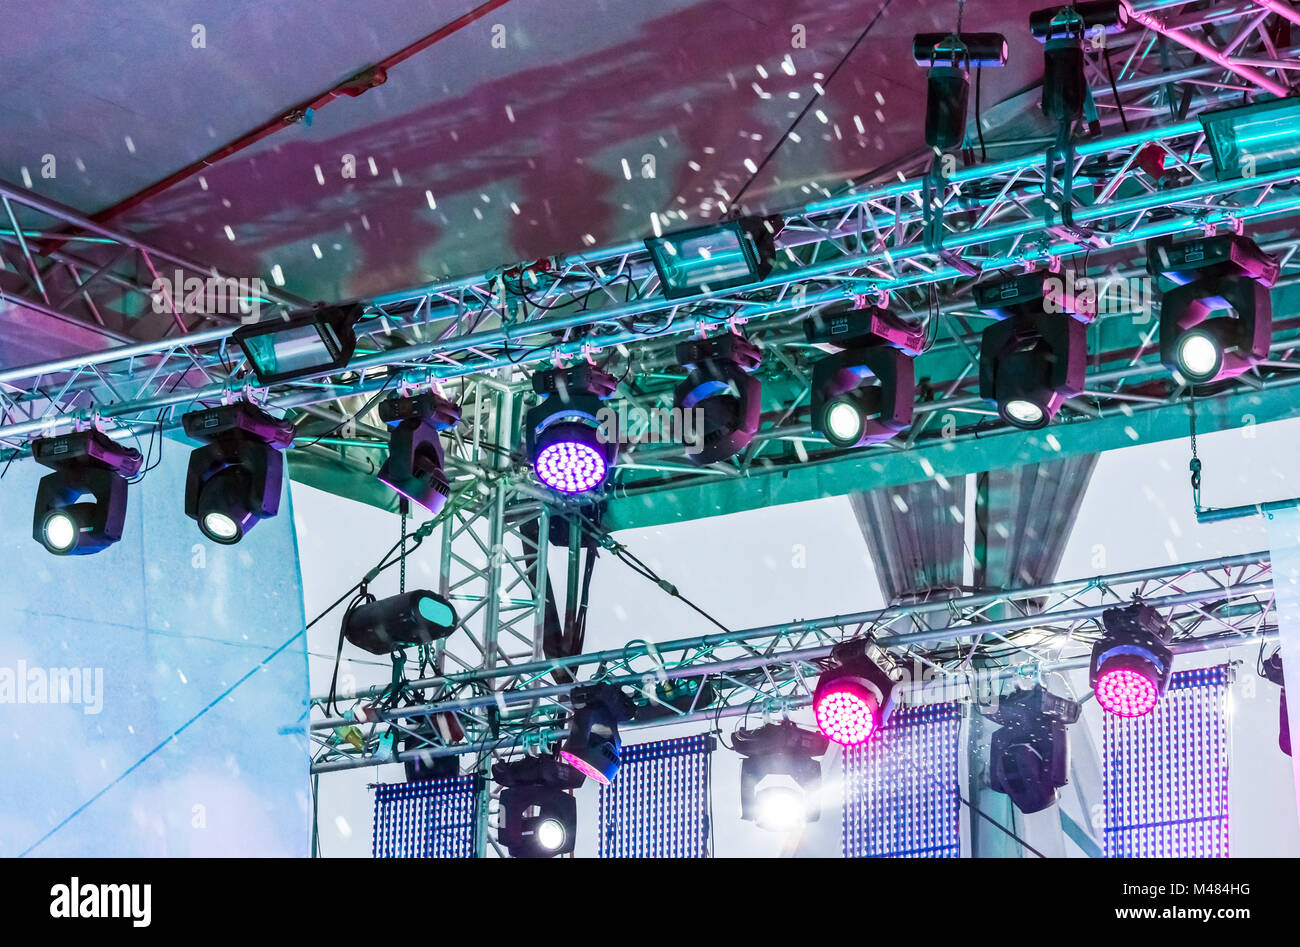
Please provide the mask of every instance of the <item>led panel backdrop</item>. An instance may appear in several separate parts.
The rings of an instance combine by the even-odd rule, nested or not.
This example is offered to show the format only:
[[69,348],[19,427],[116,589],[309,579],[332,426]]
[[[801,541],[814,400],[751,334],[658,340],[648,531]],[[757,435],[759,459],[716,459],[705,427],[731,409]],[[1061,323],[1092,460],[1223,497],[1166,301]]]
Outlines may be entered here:
[[844,748],[844,785],[842,847],[844,857],[960,857],[960,792],[958,784],[958,752],[961,720],[959,708],[954,702],[896,709],[877,738],[864,745]]
[[707,734],[622,747],[622,765],[610,785],[601,787],[599,807],[600,824],[599,855],[603,858],[632,857],[706,857],[708,853],[709,823],[709,759],[714,740]]
[[408,783],[381,784],[374,786],[373,856],[377,858],[404,857],[433,858],[473,858],[478,795],[480,777],[471,775]]
[[1227,665],[1176,672],[1172,675],[1167,695],[1145,716],[1128,719],[1105,713],[1104,738],[1105,853],[1107,857],[1228,857],[1228,762],[1226,700],[1229,678]]

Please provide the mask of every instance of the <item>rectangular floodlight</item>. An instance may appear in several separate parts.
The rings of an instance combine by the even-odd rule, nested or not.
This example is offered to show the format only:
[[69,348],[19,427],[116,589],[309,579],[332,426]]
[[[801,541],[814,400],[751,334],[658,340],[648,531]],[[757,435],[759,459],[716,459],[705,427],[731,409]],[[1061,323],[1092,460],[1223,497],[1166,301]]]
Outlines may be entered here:
[[353,326],[362,313],[361,303],[320,308],[293,314],[286,319],[240,327],[231,336],[239,345],[261,384],[266,386],[301,377],[341,369],[347,365],[355,350],[356,338]]
[[1219,180],[1246,179],[1293,167],[1300,175],[1300,95],[1286,98],[1262,101],[1248,106],[1217,110],[1201,114],[1199,118],[1203,126]]
[[645,240],[660,279],[665,298],[677,298],[732,288],[760,281],[771,272],[776,228],[767,218],[747,217],[714,225],[688,229]]

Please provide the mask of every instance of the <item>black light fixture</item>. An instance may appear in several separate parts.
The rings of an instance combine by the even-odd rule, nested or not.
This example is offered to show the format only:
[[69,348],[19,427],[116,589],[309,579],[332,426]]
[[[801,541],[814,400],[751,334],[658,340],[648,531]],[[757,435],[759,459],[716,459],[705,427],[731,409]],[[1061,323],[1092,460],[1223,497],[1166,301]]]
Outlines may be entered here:
[[261,409],[245,401],[192,412],[182,416],[183,429],[188,436],[208,443],[191,452],[185,486],[185,514],[197,521],[203,534],[212,541],[222,544],[236,544],[259,520],[275,516],[278,512],[283,478],[283,450],[292,445],[295,430],[291,422],[274,418]]
[[503,787],[499,797],[502,815],[497,840],[514,858],[548,858],[573,852],[576,842],[577,818],[576,800],[570,791],[583,784],[583,774],[565,763],[546,757],[525,757],[518,761],[495,763],[492,768],[493,780]]
[[771,271],[775,256],[775,238],[785,224],[781,217],[744,216],[714,225],[685,229],[646,239],[645,244],[658,274],[664,297],[671,299],[724,290],[757,282],[765,278]]
[[1123,31],[1128,21],[1128,9],[1121,0],[1096,0],[1069,5],[1045,8],[1032,12],[1030,16],[1031,34],[1044,45],[1044,75],[1042,83],[1041,109],[1045,115],[1064,125],[1069,125],[1083,116],[1089,93],[1084,70],[1083,39],[1098,33],[1115,33]]
[[961,145],[965,137],[970,80],[968,71],[973,67],[1001,67],[1007,63],[1008,45],[1005,37],[997,33],[921,33],[914,36],[913,54],[916,65],[928,68],[925,140],[930,147],[942,151]]
[[820,819],[821,763],[815,758],[822,756],[829,746],[827,738],[818,732],[803,729],[787,720],[754,729],[737,729],[733,736],[733,749],[743,757],[741,772],[741,820],[752,821],[768,831],[790,831]]
[[1289,721],[1285,680],[1281,649],[1279,648],[1267,659],[1262,662],[1262,673],[1267,680],[1280,688],[1279,737],[1279,749],[1287,756],[1292,756],[1292,748]]
[[985,328],[981,336],[980,359],[980,397],[995,403],[1001,419],[1021,429],[1039,429],[1049,424],[1066,400],[1083,392],[1086,370],[1086,318],[1070,312],[1047,311],[1044,302],[1044,275],[1040,272],[1006,278],[976,286],[976,306],[1001,320]]
[[688,377],[675,388],[673,405],[682,412],[699,411],[700,422],[695,425],[696,442],[687,446],[687,459],[699,467],[731,457],[749,445],[760,427],[761,405],[761,383],[752,373],[761,365],[761,356],[755,344],[733,332],[710,338],[684,341],[676,346],[676,361],[688,371]]
[[525,419],[525,440],[538,480],[552,489],[565,494],[585,493],[597,490],[605,484],[617,453],[617,431],[611,431],[609,422],[602,423],[602,402],[613,394],[617,386],[614,378],[603,370],[584,362],[569,368],[540,371],[531,376],[534,393],[544,396],[542,401],[527,412]]
[[803,321],[806,340],[833,353],[814,364],[811,383],[811,428],[837,448],[850,448],[888,441],[911,425],[915,395],[914,358],[924,346],[924,330],[900,321],[887,309],[848,302],[833,305]]
[[432,390],[416,395],[389,398],[379,404],[379,416],[390,428],[388,455],[377,475],[378,479],[402,496],[436,515],[444,507],[450,492],[450,486],[444,470],[444,452],[439,433],[451,429],[459,422],[461,415],[460,407]]
[[1021,812],[1028,814],[1043,810],[1057,801],[1059,788],[1067,784],[1069,769],[1067,726],[1078,721],[1081,709],[1078,703],[1052,694],[1040,685],[1001,699],[992,719],[1004,725],[992,735],[990,747],[990,786],[994,791],[1006,794]]
[[94,428],[65,435],[35,439],[32,444],[33,459],[54,471],[40,479],[34,507],[33,537],[55,555],[82,555],[96,553],[119,541],[122,535],[128,496],[127,478],[135,475],[141,467],[142,455],[138,450],[121,445]]
[[854,639],[834,646],[830,655],[831,663],[819,676],[813,696],[813,708],[819,731],[828,738],[844,746],[855,746],[867,743],[887,722],[892,711],[898,686],[885,668],[871,658],[869,639]]
[[240,327],[232,333],[232,338],[240,347],[262,386],[267,386],[309,375],[328,373],[345,367],[354,355],[356,340],[354,326],[365,309],[360,303],[349,303],[292,313],[283,318]]
[[429,644],[447,637],[455,630],[459,619],[452,603],[442,596],[427,590],[412,590],[378,600],[372,598],[349,609],[342,620],[343,636],[355,646],[373,654],[386,655],[397,649]]
[[1156,609],[1137,601],[1126,606],[1106,609],[1102,616],[1104,636],[1094,644],[1090,663],[1089,678],[1100,706],[1107,712],[1117,716],[1136,717],[1149,713],[1167,690],[1174,656],[1167,645],[1173,630]]
[[619,687],[606,684],[576,686],[570,693],[573,709],[569,722],[569,735],[562,745],[561,758],[566,763],[602,784],[607,784],[612,780],[621,764],[621,740],[618,729],[619,722],[632,719],[635,714],[635,704]]
[[1177,285],[1162,295],[1160,321],[1161,362],[1186,381],[1196,386],[1240,376],[1268,357],[1272,336],[1271,289],[1280,274],[1280,263],[1247,237],[1229,234],[1180,242],[1154,241],[1148,244],[1147,267],[1153,275],[1162,276]]

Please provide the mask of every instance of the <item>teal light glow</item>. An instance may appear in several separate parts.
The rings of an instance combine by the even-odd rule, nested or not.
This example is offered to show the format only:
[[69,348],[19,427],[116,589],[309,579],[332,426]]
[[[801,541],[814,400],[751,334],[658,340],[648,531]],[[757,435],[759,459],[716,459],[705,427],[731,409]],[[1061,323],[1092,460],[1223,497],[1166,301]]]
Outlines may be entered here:
[[1290,169],[1300,176],[1300,96],[1259,102],[1249,106],[1213,111],[1200,116],[1219,180],[1251,179],[1263,174]]

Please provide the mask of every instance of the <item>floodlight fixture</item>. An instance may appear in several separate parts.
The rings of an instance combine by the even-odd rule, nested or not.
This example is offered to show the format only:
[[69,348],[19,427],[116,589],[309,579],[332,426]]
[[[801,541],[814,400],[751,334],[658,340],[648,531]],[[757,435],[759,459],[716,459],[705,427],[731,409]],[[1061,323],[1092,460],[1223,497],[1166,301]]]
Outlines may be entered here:
[[569,735],[562,745],[561,759],[580,772],[602,784],[608,784],[616,774],[621,764],[621,740],[618,729],[619,722],[634,718],[636,705],[619,687],[606,684],[576,686],[569,695],[574,708],[569,721]]
[[819,677],[813,696],[813,707],[818,729],[829,739],[846,746],[860,745],[869,741],[887,721],[893,707],[897,685],[884,668],[868,656],[868,640],[855,639],[836,646],[831,651],[831,665]]
[[736,288],[761,281],[771,272],[775,255],[775,238],[785,223],[781,217],[744,216],[714,225],[685,229],[646,239],[645,243],[659,277],[662,291],[666,298],[673,299]]
[[325,306],[289,314],[284,319],[273,319],[239,327],[231,336],[240,347],[262,386],[269,386],[305,376],[325,374],[342,369],[349,363],[355,351],[356,339],[354,327],[365,309],[360,303]]
[[698,412],[700,421],[691,428],[696,433],[696,441],[687,445],[686,456],[691,463],[701,466],[729,458],[749,446],[759,428],[761,417],[761,383],[753,374],[761,364],[761,354],[755,344],[735,333],[727,333],[711,338],[690,340],[680,343],[676,349],[676,360],[689,374],[674,390],[674,405],[680,412]]
[[1167,690],[1174,656],[1167,645],[1173,630],[1157,610],[1138,601],[1126,606],[1106,609],[1102,616],[1104,635],[1094,646],[1091,655],[1089,678],[1100,706],[1108,713],[1123,717],[1139,717],[1148,714]]
[[1048,311],[1044,303],[1044,273],[1033,273],[1002,279],[976,287],[976,306],[1001,320],[985,328],[980,338],[980,396],[996,404],[999,415],[1006,422],[1023,429],[1036,429],[1048,426],[1066,400],[1083,392],[1086,372],[1086,317],[1066,311]]
[[810,426],[836,448],[851,448],[888,441],[911,425],[915,398],[915,376],[913,359],[924,348],[924,333],[921,327],[905,323],[884,308],[849,301],[829,307],[803,321],[805,336],[810,343],[831,349],[832,353],[814,364],[811,382]]
[[344,614],[342,631],[345,638],[355,646],[376,655],[387,655],[398,649],[431,644],[447,637],[455,630],[459,620],[455,608],[447,598],[428,590],[416,589],[382,599],[369,601],[351,608]]
[[36,440],[31,443],[36,462],[53,470],[39,481],[34,507],[33,537],[54,555],[84,555],[98,553],[121,539],[128,499],[128,478],[138,473],[143,459],[139,450],[121,445],[96,428]]
[[188,437],[208,442],[191,453],[185,483],[185,514],[196,521],[204,535],[212,541],[227,545],[239,542],[258,521],[277,515],[283,483],[283,451],[293,444],[294,428],[290,421],[275,418],[250,403],[242,402],[191,412],[182,417],[182,426]]
[[1078,721],[1081,708],[1078,703],[1052,694],[1040,685],[1001,699],[992,719],[1004,725],[993,734],[990,745],[990,786],[994,791],[1006,794],[1021,812],[1028,814],[1043,810],[1058,800],[1059,789],[1068,783],[1069,765],[1067,726]]
[[733,749],[743,757],[741,772],[741,820],[751,821],[770,831],[787,831],[796,830],[820,818],[821,763],[816,759],[826,752],[829,740],[821,733],[800,728],[790,720],[753,729],[737,729],[733,736]]
[[534,391],[544,399],[527,412],[525,420],[526,445],[538,479],[549,488],[563,494],[580,494],[599,490],[607,480],[617,453],[617,434],[601,410],[602,401],[614,393],[616,382],[611,375],[587,363],[581,363],[570,368],[539,371],[531,378]]
[[417,395],[392,397],[379,404],[379,416],[390,428],[389,453],[376,478],[408,500],[420,505],[434,515],[441,511],[450,493],[450,485],[444,469],[444,451],[439,433],[449,430],[460,421],[460,407],[432,390]]
[[1287,169],[1295,169],[1300,177],[1300,96],[1293,95],[1285,98],[1267,99],[1248,105],[1203,112],[1198,116],[1203,127],[1218,181],[1246,179]]
[[492,768],[493,780],[503,787],[500,794],[501,820],[497,840],[514,858],[546,858],[571,853],[576,845],[577,823],[576,799],[570,792],[582,784],[584,775],[567,764],[548,757],[525,757],[517,761],[496,763]]
[[1192,385],[1202,385],[1239,376],[1268,358],[1272,337],[1272,303],[1270,290],[1280,275],[1280,263],[1250,239],[1233,233],[1178,242],[1154,241],[1148,245],[1147,267],[1154,275],[1163,276],[1177,285],[1162,296],[1160,320],[1161,362]]

